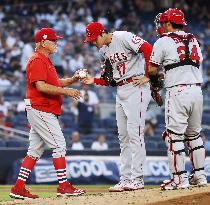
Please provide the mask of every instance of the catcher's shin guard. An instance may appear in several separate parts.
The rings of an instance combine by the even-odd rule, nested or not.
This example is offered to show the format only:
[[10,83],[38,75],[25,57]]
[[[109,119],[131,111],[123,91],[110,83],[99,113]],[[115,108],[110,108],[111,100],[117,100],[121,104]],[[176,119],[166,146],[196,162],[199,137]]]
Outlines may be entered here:
[[183,184],[188,184],[188,180],[186,171],[185,170],[185,158],[184,139],[184,135],[182,134],[178,134],[168,129],[165,135],[167,137],[165,138],[166,144],[168,147],[168,152],[169,166],[170,174],[174,176],[173,177],[174,182],[177,186],[177,187]]
[[201,182],[206,181],[206,175],[204,170],[205,160],[205,151],[203,143],[203,141],[200,136],[200,134],[198,134],[194,136],[190,136],[186,135],[186,140],[189,151],[189,156],[192,163],[192,166],[193,180],[192,184],[198,184]]
[[[170,138],[169,133],[166,132],[168,131],[164,131],[162,134],[162,138],[165,142],[168,149],[167,152],[168,160],[169,170],[170,178],[173,179],[173,173],[175,172],[174,167],[172,161],[173,163],[173,151],[169,148],[171,147],[170,144]],[[167,180],[163,182],[163,186],[165,183],[169,183],[167,182],[171,180]]]

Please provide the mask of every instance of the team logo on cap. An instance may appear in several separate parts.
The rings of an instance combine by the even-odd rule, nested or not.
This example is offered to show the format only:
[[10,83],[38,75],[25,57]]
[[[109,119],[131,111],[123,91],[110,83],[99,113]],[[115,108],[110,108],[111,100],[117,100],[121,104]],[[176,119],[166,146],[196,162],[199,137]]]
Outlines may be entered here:
[[86,29],[86,33],[89,38],[91,35],[90,31],[88,30],[90,29]]
[[43,39],[47,40],[45,39],[47,39],[47,35],[45,35],[47,34],[43,35]]

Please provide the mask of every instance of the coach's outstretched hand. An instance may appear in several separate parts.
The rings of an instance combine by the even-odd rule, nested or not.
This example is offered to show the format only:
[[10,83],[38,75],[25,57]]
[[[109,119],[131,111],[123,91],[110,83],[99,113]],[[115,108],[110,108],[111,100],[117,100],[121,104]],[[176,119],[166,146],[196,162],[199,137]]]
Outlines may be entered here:
[[83,79],[82,80],[83,83],[88,84],[93,84],[94,82],[94,77],[90,76],[92,75],[87,74],[87,76]]
[[140,86],[148,82],[149,82],[149,77],[148,79],[145,75],[144,77],[140,76],[136,76],[132,78],[134,86],[135,85],[136,86]]
[[73,98],[73,99],[78,100],[79,100],[81,96],[81,92],[79,90],[75,89],[65,88],[65,95],[66,95]]

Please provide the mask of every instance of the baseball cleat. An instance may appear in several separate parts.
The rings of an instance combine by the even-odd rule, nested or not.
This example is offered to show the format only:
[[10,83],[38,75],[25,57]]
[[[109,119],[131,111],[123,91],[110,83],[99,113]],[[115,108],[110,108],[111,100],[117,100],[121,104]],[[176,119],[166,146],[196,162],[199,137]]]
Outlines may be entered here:
[[165,186],[169,184],[174,180],[172,179],[167,179],[169,180],[164,180],[160,186],[161,190],[165,190]]
[[169,190],[184,189],[189,189],[190,185],[187,179],[186,181],[185,181],[179,184],[176,184],[173,179],[169,180],[166,181],[166,179],[161,186],[160,185],[161,190]]
[[86,191],[81,189],[78,189],[74,187],[69,183],[68,185],[64,187],[60,187],[60,185],[57,189],[57,197],[68,196],[76,196],[81,195],[85,193],[86,193]]
[[108,191],[111,192],[121,192],[125,191],[124,187],[127,186],[128,182],[119,182],[118,184],[114,185],[114,186],[109,188]]
[[20,199],[34,199],[39,198],[38,195],[34,195],[29,192],[29,191],[24,188],[26,187],[20,188],[13,187],[12,186],[11,191],[9,195],[11,198]]
[[139,180],[133,180],[124,187],[124,190],[127,191],[134,191],[135,190],[144,189],[144,183],[143,179]]
[[189,178],[190,184],[191,185],[193,186],[204,187],[208,185],[206,178],[207,177],[199,178],[201,179],[196,179],[195,175],[193,174],[191,174]]

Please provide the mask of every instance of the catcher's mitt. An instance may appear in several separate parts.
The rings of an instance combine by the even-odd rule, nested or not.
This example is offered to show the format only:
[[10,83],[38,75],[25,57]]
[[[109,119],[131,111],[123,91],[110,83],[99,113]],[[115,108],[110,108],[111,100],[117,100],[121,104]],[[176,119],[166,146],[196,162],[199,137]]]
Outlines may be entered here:
[[162,106],[163,105],[163,101],[161,96],[158,90],[154,89],[151,85],[150,87],[151,91],[151,95],[154,100],[158,105],[158,106]]
[[164,85],[164,74],[160,72],[153,76],[149,76],[150,80],[150,85],[151,95],[154,100],[158,105],[158,106],[162,106],[163,105],[163,101],[159,92],[163,87]]
[[164,73],[160,72],[155,75],[149,75],[150,81],[150,83],[152,87],[153,88],[158,91],[162,89],[164,86]]
[[102,71],[101,78],[103,78],[109,85],[113,87],[116,86],[116,82],[113,78],[113,69],[111,64],[109,60],[107,58],[102,66]]

